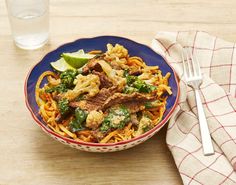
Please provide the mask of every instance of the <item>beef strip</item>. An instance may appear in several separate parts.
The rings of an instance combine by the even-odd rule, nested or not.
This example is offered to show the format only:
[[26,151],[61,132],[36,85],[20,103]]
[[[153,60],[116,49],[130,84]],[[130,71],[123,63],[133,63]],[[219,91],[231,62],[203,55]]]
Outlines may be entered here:
[[128,110],[129,108],[129,112],[131,113],[135,113],[141,111],[145,109],[145,105],[143,105],[147,102],[145,101],[136,101],[138,102],[134,101],[129,101],[122,104],[122,105],[126,107]]
[[100,89],[105,88],[109,88],[113,85],[111,81],[106,75],[104,72],[93,71],[92,73],[98,76],[99,76],[100,82]]
[[98,57],[96,57],[89,60],[87,64],[83,67],[82,72],[83,75],[90,73],[88,72],[94,70],[97,71],[101,72],[103,71],[102,68],[98,62],[100,57],[102,59],[102,56],[100,56]]
[[119,105],[123,105],[129,109],[131,114],[145,109],[145,103],[149,101],[152,101],[157,97],[153,96],[149,96],[138,93],[129,94],[125,94],[117,92],[115,88],[113,87],[112,87],[107,89],[103,88],[96,96],[88,99],[89,100],[84,100],[77,102],[71,102],[70,105],[72,107],[79,107],[88,111],[96,110],[100,110],[105,111],[109,108],[113,106]]
[[117,92],[117,87],[115,86],[113,86],[109,88],[104,88],[100,90],[100,91],[97,95],[86,100],[84,100],[77,102],[70,102],[70,106],[73,107],[80,107],[82,109],[89,110],[87,111],[97,110],[101,110],[102,107],[106,100],[110,97],[116,92]]
[[138,107],[135,105],[144,105],[144,103],[148,101],[156,99],[155,98],[155,96],[149,96],[139,93],[136,92],[131,94],[116,93],[112,96],[107,99],[102,108],[102,110],[104,110],[114,105],[118,104],[122,104],[126,106],[134,109],[134,108],[137,109],[136,107]]

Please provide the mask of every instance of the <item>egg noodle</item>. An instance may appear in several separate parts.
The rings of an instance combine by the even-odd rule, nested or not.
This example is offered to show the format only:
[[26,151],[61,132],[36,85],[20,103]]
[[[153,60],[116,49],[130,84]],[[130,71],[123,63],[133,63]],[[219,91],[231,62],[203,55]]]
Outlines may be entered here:
[[[114,143],[130,139],[141,135],[154,127],[161,121],[166,108],[167,98],[172,94],[171,89],[168,85],[168,80],[171,74],[167,73],[163,76],[161,71],[158,66],[147,66],[141,57],[133,56],[129,56],[127,49],[117,43],[115,46],[108,44],[106,53],[98,50],[88,52],[97,56],[89,60],[81,69],[74,71],[73,75],[67,76],[71,71],[64,74],[64,72],[58,72],[46,71],[41,74],[36,84],[35,93],[35,98],[39,108],[39,113],[49,128],[62,136],[79,141],[98,143]],[[43,79],[47,78],[47,84],[42,84]],[[72,79],[73,84],[68,85]]]

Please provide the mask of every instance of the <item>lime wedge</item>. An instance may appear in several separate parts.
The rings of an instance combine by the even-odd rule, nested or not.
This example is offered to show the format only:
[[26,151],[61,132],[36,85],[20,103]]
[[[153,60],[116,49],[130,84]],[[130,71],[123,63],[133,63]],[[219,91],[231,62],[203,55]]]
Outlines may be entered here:
[[85,54],[84,50],[82,49],[81,49],[76,52],[74,52],[74,54],[78,53],[79,54]]
[[60,59],[54,62],[52,62],[50,63],[53,68],[58,71],[62,72],[67,70],[68,69],[74,69],[75,71],[75,68],[74,68],[66,62],[64,58],[60,58]]
[[63,53],[62,56],[69,65],[75,68],[79,68],[86,64],[87,63],[89,59],[91,59],[95,57],[95,55],[91,54],[85,54],[83,50],[79,50],[79,51],[72,53]]

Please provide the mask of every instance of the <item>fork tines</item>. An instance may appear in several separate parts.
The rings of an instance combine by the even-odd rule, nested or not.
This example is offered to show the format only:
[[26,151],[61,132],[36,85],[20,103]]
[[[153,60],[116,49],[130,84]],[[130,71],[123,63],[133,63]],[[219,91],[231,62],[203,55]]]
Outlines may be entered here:
[[201,74],[199,61],[198,60],[196,56],[197,55],[193,55],[193,51],[195,51],[193,49],[188,47],[189,48],[183,48],[182,57],[183,63],[184,75],[186,80],[190,78],[194,78],[198,77],[201,78]]

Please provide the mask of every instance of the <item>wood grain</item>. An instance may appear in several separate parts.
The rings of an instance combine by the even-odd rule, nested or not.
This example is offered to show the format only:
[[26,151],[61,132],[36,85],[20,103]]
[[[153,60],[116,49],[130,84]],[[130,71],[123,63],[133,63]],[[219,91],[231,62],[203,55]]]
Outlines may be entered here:
[[125,184],[152,184],[175,185],[182,184],[181,180],[171,155],[165,143],[166,127],[148,141],[134,148],[120,152],[104,154],[89,153],[81,152],[63,145],[50,138],[36,126],[25,106],[23,88],[25,78],[29,69],[47,53],[62,44],[83,37],[89,37],[101,35],[118,35],[130,38],[148,45],[157,31],[165,30],[170,31],[195,29],[206,31],[232,41],[236,41],[236,0],[217,0],[213,1],[197,0],[190,1],[186,0],[102,0],[98,1],[94,0],[50,0],[50,39],[46,46],[34,51],[26,51],[18,48],[13,44],[4,1],[0,1],[0,54],[1,58],[0,65],[1,76],[0,81],[0,116],[1,122],[0,133],[0,185],[48,185],[99,184],[112,184],[116,185]]

